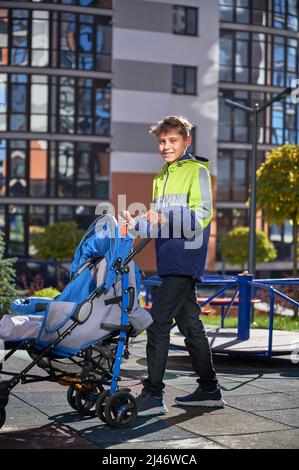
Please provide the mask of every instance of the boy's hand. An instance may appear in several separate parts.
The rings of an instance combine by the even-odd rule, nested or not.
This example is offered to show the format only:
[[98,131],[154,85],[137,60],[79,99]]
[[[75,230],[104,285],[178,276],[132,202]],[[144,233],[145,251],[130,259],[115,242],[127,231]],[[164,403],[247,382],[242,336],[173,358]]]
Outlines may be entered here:
[[150,210],[143,214],[142,217],[147,218],[145,219],[153,225],[166,223],[166,218],[164,214],[159,213],[151,209]]
[[135,228],[136,223],[134,219],[130,214],[129,211],[121,211],[118,218],[119,220],[119,224],[121,227],[125,227],[129,230],[131,230]]

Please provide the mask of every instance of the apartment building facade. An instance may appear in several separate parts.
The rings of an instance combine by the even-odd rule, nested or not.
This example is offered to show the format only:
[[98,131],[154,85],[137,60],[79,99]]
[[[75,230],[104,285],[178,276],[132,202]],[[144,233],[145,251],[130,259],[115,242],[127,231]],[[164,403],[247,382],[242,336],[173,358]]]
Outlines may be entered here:
[[[225,98],[237,99],[249,104],[266,99],[289,84],[291,79],[298,77],[298,3],[293,1],[193,0],[58,0],[54,1],[2,1],[0,9],[0,228],[4,233],[7,243],[7,255],[25,257],[34,255],[34,236],[50,223],[59,220],[76,220],[79,226],[86,228],[92,220],[98,203],[109,200],[118,211],[120,194],[129,206],[138,201],[148,207],[150,202],[152,177],[161,167],[163,162],[157,151],[155,140],[148,133],[150,125],[162,116],[175,113],[187,116],[194,124],[192,151],[210,159],[217,216],[213,222],[208,263],[208,270],[222,269],[216,239],[235,225],[246,225],[248,221],[248,195],[250,148],[250,125],[245,116],[231,111],[224,103]],[[259,162],[266,151],[284,142],[298,143],[298,111],[290,101],[278,104],[262,118],[259,137]],[[288,224],[283,227],[269,227],[271,238],[279,245],[280,257],[287,263],[290,256],[290,230]],[[146,272],[156,271],[153,247],[149,246],[139,260]]]

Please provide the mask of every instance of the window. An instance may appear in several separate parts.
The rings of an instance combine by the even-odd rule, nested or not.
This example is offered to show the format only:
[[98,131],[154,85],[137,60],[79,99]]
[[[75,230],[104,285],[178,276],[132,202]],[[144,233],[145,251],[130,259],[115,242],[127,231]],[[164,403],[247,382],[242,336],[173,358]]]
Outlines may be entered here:
[[239,83],[247,83],[273,86],[283,88],[291,86],[293,80],[297,78],[299,74],[299,61],[297,60],[298,54],[299,43],[298,39],[262,33],[252,33],[237,31],[230,31],[222,30],[220,34],[220,81]]
[[47,225],[47,213],[46,215],[47,210],[45,206],[37,205],[29,206],[29,225],[28,229],[29,237],[29,255],[32,256],[36,255],[36,250],[34,246],[34,240],[37,235],[41,233],[46,229]]
[[59,105],[59,124],[58,128],[60,133],[74,133],[75,127],[75,79],[67,77],[61,77],[60,80]]
[[111,104],[111,90],[109,86],[103,86],[99,83],[95,90],[95,134],[100,135],[109,135],[110,133]]
[[8,63],[8,10],[0,9],[0,65],[7,65]]
[[283,224],[274,224],[269,227],[269,238],[274,245],[276,249],[278,254],[277,259],[286,261],[292,259],[292,247],[293,239],[292,226],[290,222],[291,221],[287,221]]
[[41,75],[31,75],[31,117],[30,128],[32,132],[48,132],[48,77]]
[[248,92],[239,91],[231,92],[226,90],[221,93],[225,96],[220,98],[219,123],[218,137],[220,141],[248,142],[249,136],[249,119],[246,112],[236,108],[232,108],[225,103],[225,99],[228,98],[246,105],[248,100]]
[[29,42],[28,38],[29,34],[29,12],[26,10],[12,10],[12,39],[11,58],[10,65],[28,65],[29,53]]
[[0,74],[0,131],[6,131],[7,127],[7,75],[5,74]]
[[[251,134],[252,130],[249,115],[241,110],[232,108],[225,103],[226,98],[235,101],[240,102],[248,106],[252,107],[256,104],[260,105],[277,95],[276,93],[253,92],[222,90],[219,102],[219,120],[218,137],[219,141],[244,142],[251,142],[252,136]],[[298,145],[299,141],[299,115],[298,106],[292,102],[292,97],[288,96],[282,101],[275,102],[262,113],[258,115],[258,144],[282,145],[286,143]]]
[[198,9],[189,7],[179,6],[173,6],[173,33],[176,34],[186,35],[197,36],[198,32]]
[[242,83],[248,83],[249,79],[249,34],[244,32],[236,32],[235,45],[235,81]]
[[242,24],[249,24],[267,26],[269,19],[269,9],[268,0],[220,0],[220,21],[227,22],[234,22]]
[[[68,69],[93,70],[107,72],[111,72],[111,17],[91,14],[67,13],[52,11],[34,10],[0,9],[0,65],[10,65],[42,67],[54,66]],[[100,2],[94,1],[91,6]],[[78,4],[77,0],[72,4]],[[106,7],[109,8],[109,0]]]
[[[249,176],[250,178],[249,163],[251,159],[251,153],[244,150],[220,150],[218,157],[218,167],[217,190],[217,195],[218,201],[224,201],[245,202],[248,198]],[[264,155],[263,152],[259,152],[259,160],[264,159]]]
[[272,82],[273,86],[277,86],[283,88],[291,86],[293,80],[295,80],[298,76],[299,71],[298,54],[298,47],[299,47],[297,39],[287,38],[280,36],[273,36],[272,51]]
[[31,65],[39,67],[47,66],[49,63],[49,12],[45,11],[37,11],[32,12],[32,40],[31,44],[32,48],[31,53],[32,54],[31,61]]
[[220,81],[227,81],[231,82],[233,79],[233,45],[234,47],[233,41],[234,41],[232,32],[226,32],[222,31],[220,39]]
[[25,221],[26,207],[19,205],[9,205],[9,211],[8,220],[9,232],[8,255],[14,255],[25,256]]
[[266,76],[266,35],[261,33],[252,33],[237,31],[230,31],[222,30],[220,36],[220,81],[244,83],[252,83],[265,84]]
[[31,140],[30,143],[30,162],[29,167],[30,189],[30,196],[35,197],[43,197],[47,196],[47,187],[48,159],[48,145],[47,141],[41,140]]
[[83,70],[98,70],[106,72],[111,72],[111,26],[109,23],[109,17],[100,17],[88,15],[78,15],[66,13],[60,15],[60,66],[63,68],[77,68]]
[[74,164],[75,166],[74,157],[74,144],[70,142],[60,142],[58,145],[58,179],[57,186],[58,190],[57,197],[72,197],[74,194]]
[[9,194],[7,195],[18,197],[27,196],[27,167],[28,169],[27,160],[27,142],[23,140],[11,140],[9,147]]
[[234,0],[220,0],[220,20],[226,22],[232,22],[234,19],[234,13],[233,4]]
[[7,170],[7,143],[5,139],[1,139],[0,142],[0,196],[5,196],[6,194],[6,190]]
[[21,74],[12,74],[10,77],[11,81],[10,86],[10,131],[28,131],[28,95],[29,91],[28,82],[28,76]]
[[79,87],[78,90],[78,133],[87,134],[92,134],[93,113],[94,115],[93,108],[93,99],[92,80],[88,79],[79,79],[78,82]]
[[274,12],[273,19],[273,27],[280,29],[288,29],[292,31],[298,31],[298,0],[274,0],[273,7]]
[[196,85],[197,77],[197,68],[195,67],[186,66],[174,65],[172,69],[172,93],[177,94],[195,95],[197,87]]
[[253,33],[251,36],[251,84],[258,84],[262,85],[265,84],[266,76],[266,38],[265,34],[261,33]]

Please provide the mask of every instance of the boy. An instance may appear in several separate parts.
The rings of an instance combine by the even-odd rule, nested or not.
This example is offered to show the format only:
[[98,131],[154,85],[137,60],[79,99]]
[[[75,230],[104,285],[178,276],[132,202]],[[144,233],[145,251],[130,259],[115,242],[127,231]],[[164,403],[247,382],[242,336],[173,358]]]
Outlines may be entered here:
[[161,172],[155,176],[153,184],[153,200],[154,208],[141,217],[133,218],[127,210],[122,213],[123,222],[134,234],[155,236],[158,275],[162,278],[162,283],[155,297],[151,311],[154,322],[147,330],[148,339],[147,348],[148,377],[144,380],[142,393],[137,397],[139,416],[148,416],[156,414],[164,414],[168,411],[164,403],[163,394],[164,385],[163,380],[167,363],[171,326],[174,318],[180,331],[185,338],[185,344],[190,356],[194,370],[199,376],[197,389],[192,393],[175,399],[176,405],[187,406],[195,406],[222,407],[224,403],[213,366],[209,344],[203,324],[199,316],[200,310],[196,301],[195,282],[202,276],[205,266],[212,213],[212,199],[208,160],[200,157],[195,157],[186,152],[191,143],[190,131],[193,126],[188,120],[180,116],[168,116],[151,127],[150,133],[157,138],[160,153],[165,162]]

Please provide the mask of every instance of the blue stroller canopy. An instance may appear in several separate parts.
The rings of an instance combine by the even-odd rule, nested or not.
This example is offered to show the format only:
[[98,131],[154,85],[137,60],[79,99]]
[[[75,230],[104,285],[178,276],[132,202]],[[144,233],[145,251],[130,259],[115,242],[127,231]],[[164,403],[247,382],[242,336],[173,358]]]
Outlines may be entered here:
[[[36,348],[46,347],[66,330],[72,322],[72,317],[78,305],[91,299],[92,305],[92,313],[84,325],[80,325],[69,335],[58,344],[53,351],[62,355],[69,356],[77,353],[81,350],[97,342],[107,334],[101,325],[105,323],[121,325],[121,307],[119,303],[109,303],[112,298],[119,298],[122,294],[122,280],[119,271],[115,267],[117,262],[121,265],[128,261],[129,275],[129,284],[134,290],[135,294],[133,307],[128,319],[138,333],[148,326],[152,321],[148,312],[140,307],[138,302],[141,280],[141,271],[130,258],[135,254],[132,249],[133,243],[133,237],[129,235],[122,237],[116,219],[110,215],[105,215],[97,219],[89,228],[79,244],[76,250],[71,267],[71,279],[61,294],[53,300],[48,300],[44,305],[44,313],[39,312],[43,317],[42,324],[36,339]],[[28,302],[22,304],[18,298],[12,305],[12,310],[19,315],[23,306],[23,315],[27,315],[32,309],[35,299],[29,297]]]

